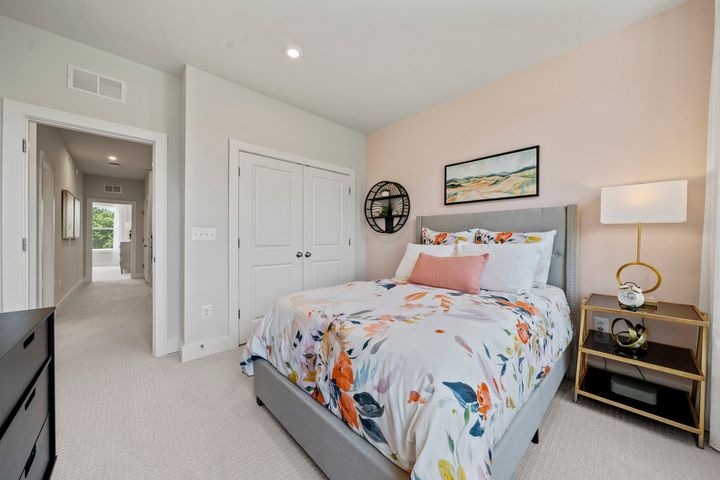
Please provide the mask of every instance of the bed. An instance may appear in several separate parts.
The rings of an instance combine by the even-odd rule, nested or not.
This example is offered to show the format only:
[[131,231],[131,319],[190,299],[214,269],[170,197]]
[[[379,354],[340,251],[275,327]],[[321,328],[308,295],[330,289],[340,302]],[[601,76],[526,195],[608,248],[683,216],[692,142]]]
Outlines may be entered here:
[[457,231],[478,226],[491,230],[523,232],[557,230],[547,288],[520,295],[483,291],[479,296],[393,281],[359,282],[295,294],[277,301],[248,343],[241,368],[254,378],[256,396],[331,479],[510,478],[536,434],[544,414],[570,364],[576,301],[575,263],[577,255],[577,208],[573,205],[561,207],[416,218],[418,237],[423,226],[438,231]]

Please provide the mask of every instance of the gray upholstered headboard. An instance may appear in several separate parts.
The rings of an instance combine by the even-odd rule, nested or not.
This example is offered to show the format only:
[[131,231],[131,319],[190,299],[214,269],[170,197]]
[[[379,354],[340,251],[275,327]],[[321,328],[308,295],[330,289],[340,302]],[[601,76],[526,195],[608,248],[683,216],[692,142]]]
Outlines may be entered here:
[[564,290],[571,308],[571,316],[574,324],[578,305],[576,269],[578,250],[578,213],[576,204],[568,206],[459,214],[453,214],[429,216],[417,216],[416,221],[416,241],[420,243],[422,226],[438,231],[458,231],[477,227],[495,231],[534,232],[557,230],[551,263],[548,283]]

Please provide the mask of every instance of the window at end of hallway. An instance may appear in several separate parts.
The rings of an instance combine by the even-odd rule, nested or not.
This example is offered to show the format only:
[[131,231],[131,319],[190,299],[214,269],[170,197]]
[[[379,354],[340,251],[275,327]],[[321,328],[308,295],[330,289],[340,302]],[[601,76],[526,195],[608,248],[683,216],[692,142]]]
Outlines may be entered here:
[[103,207],[93,207],[92,212],[92,228],[93,232],[92,249],[113,249],[114,225],[114,221],[115,213],[112,209]]

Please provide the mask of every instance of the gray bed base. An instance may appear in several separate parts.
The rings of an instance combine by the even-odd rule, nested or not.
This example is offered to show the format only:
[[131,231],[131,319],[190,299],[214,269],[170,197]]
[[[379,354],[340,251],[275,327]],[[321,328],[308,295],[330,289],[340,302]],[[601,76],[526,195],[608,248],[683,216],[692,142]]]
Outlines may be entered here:
[[[397,466],[344,423],[305,392],[279,373],[269,362],[258,358],[254,363],[255,392],[259,404],[263,404],[331,480],[408,480],[409,474]],[[494,480],[510,480],[539,428],[542,419],[562,380],[570,362],[571,354],[569,346],[547,376],[524,403],[493,450],[492,474]]]
[[[408,479],[409,475],[357,434],[305,392],[283,376],[266,360],[258,359],[254,361],[254,385],[258,402],[267,408],[331,480],[393,480]],[[575,327],[577,305],[576,274],[578,226],[576,205],[558,207],[464,214],[417,217],[416,226],[418,242],[422,226],[439,231],[458,231],[475,227],[491,230],[524,232],[557,230],[548,283],[562,288],[566,293],[571,310],[571,319]],[[573,347],[569,346],[546,377],[519,410],[506,431],[494,447],[492,471],[494,480],[508,480],[514,478],[514,473],[539,427],[545,413],[561,382],[573,361]]]

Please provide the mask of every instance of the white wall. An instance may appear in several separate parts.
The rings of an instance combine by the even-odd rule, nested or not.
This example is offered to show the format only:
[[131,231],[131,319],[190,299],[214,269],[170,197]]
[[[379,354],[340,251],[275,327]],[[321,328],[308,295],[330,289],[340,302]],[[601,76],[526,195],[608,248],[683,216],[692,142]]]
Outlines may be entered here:
[[[228,314],[228,140],[231,138],[351,168],[356,171],[356,274],[358,278],[365,278],[365,244],[361,226],[365,184],[365,135],[187,65],[184,78],[185,140],[185,219],[185,303],[184,344],[194,355],[208,354],[207,341],[228,336],[229,321],[237,321],[236,314]],[[217,240],[213,242],[190,242],[191,227],[213,227],[217,229]],[[214,315],[209,319],[200,319],[200,307],[208,304],[213,305]],[[203,342],[207,347],[200,353],[196,347]]]
[[[135,201],[134,223],[132,229],[132,235],[135,242],[133,256],[132,275],[136,278],[142,277],[143,269],[143,228],[142,207],[145,194],[145,186],[144,181],[97,176],[85,175],[85,182],[84,186],[86,199],[105,200],[108,204],[118,200]],[[104,193],[105,184],[120,185],[123,193],[114,194]],[[92,265],[90,258],[91,248],[86,253],[85,268],[86,276],[88,276],[88,270]],[[91,209],[90,202],[86,201],[86,209]],[[86,210],[87,215],[90,210]]]
[[77,285],[83,281],[83,238],[75,239],[62,239],[62,190],[68,190],[77,198],[83,200],[83,174],[78,171],[73,160],[57,130],[51,127],[37,125],[37,151],[39,156],[41,151],[54,171],[55,227],[54,235],[55,243],[54,270],[55,275],[54,284],[54,305],[60,303]]
[[[182,239],[181,231],[180,96],[180,79],[112,54],[79,43],[5,17],[0,16],[0,98],[6,98],[165,133],[168,137],[168,267],[168,338],[178,338],[181,315]],[[126,81],[128,85],[127,103],[122,103],[68,89],[66,76],[68,63]]]

